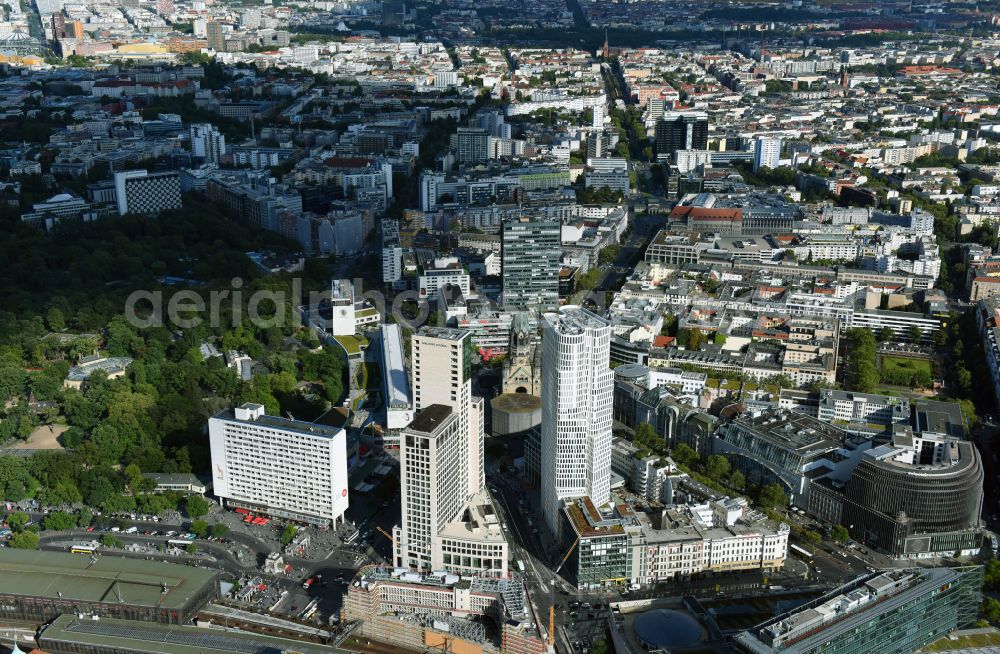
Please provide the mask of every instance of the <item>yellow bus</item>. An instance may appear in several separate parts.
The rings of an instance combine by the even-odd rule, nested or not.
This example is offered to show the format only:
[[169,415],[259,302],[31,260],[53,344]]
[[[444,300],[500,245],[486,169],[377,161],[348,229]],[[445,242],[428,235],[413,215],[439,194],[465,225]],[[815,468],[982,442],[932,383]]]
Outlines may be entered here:
[[69,551],[72,553],[95,554],[98,549],[98,545],[94,544],[77,544],[71,546]]

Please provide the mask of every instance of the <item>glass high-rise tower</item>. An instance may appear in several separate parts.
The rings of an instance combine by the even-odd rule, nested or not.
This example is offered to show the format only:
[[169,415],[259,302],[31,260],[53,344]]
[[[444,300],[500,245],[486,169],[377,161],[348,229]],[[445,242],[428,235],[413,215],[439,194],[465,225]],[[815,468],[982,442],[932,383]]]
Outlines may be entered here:
[[610,500],[613,373],[609,366],[611,328],[609,322],[579,307],[568,306],[544,316],[541,393],[542,407],[540,468],[542,509],[551,533],[557,534],[562,499],[587,496],[598,508]]
[[559,305],[559,278],[561,251],[561,223],[557,220],[533,219],[523,218],[503,225],[501,257],[502,261],[503,305],[509,308],[538,307],[551,310]]

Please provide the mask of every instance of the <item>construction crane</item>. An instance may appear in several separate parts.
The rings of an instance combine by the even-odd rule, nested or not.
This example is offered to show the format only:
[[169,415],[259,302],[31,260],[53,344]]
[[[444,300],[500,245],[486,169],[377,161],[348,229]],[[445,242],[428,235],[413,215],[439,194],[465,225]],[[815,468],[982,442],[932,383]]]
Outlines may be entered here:
[[549,624],[548,645],[550,646],[554,645],[555,637],[554,612],[554,603],[550,606],[549,619]]
[[[555,637],[555,612],[555,586],[556,580],[554,575],[551,585],[551,599],[549,615],[549,626],[548,643],[550,646],[554,645]],[[557,576],[559,572],[568,559],[571,554],[578,544],[580,539],[577,537],[566,552],[553,574]]]
[[394,537],[379,526],[376,526],[377,531],[391,541],[394,547],[396,544]]
[[561,560],[554,572],[557,574],[561,569],[568,559],[572,552],[578,544],[580,540],[578,536],[574,541]]

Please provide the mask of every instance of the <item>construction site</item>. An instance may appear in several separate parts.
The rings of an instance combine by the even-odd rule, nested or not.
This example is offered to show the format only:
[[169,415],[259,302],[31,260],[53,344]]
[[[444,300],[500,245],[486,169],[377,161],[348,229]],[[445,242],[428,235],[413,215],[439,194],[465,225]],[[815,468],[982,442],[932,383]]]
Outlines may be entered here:
[[518,578],[465,577],[444,573],[420,574],[407,570],[373,566],[359,572],[348,591],[344,606],[343,621],[360,623],[355,633],[376,641],[391,642],[401,647],[417,651],[432,647],[463,654],[495,653],[541,654],[549,649],[549,643],[543,637],[528,603],[523,581]]

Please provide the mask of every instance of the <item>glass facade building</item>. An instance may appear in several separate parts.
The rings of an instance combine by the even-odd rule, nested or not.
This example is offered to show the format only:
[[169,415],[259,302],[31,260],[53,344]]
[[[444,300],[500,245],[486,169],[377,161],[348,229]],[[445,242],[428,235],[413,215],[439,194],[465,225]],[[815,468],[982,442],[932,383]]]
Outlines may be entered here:
[[557,220],[535,219],[524,218],[517,221],[510,221],[503,224],[501,257],[502,261],[503,295],[502,300],[504,306],[509,308],[538,307],[549,310],[559,305],[559,273],[561,268],[560,259],[562,254],[561,241],[561,223]]
[[895,557],[915,558],[940,553],[967,552],[978,550],[981,542],[980,514],[982,509],[984,472],[980,456],[973,442],[929,435],[896,435],[896,444],[904,440],[906,448],[883,446],[865,454],[845,487],[842,524],[849,526],[853,537]]
[[735,639],[736,651],[746,654],[911,654],[956,629],[968,627],[975,623],[983,578],[982,566],[959,568],[908,569],[868,575],[796,609],[739,634]]
[[592,588],[628,581],[633,575],[631,562],[632,554],[629,535],[618,521],[603,517],[588,496],[574,501],[567,502],[563,510],[569,526],[564,532],[564,547],[573,547],[564,568],[568,577],[580,588]]

